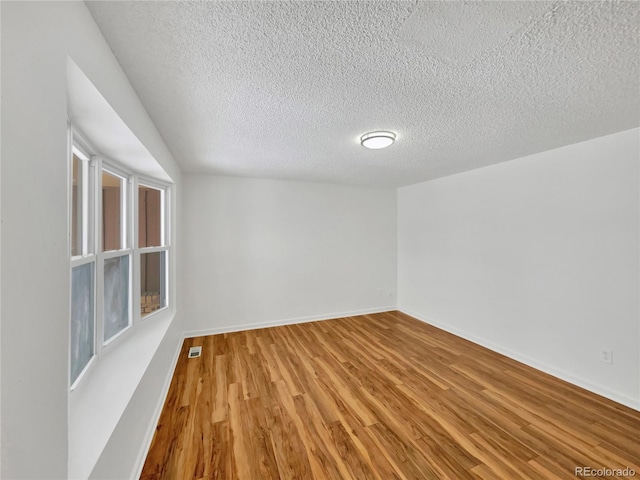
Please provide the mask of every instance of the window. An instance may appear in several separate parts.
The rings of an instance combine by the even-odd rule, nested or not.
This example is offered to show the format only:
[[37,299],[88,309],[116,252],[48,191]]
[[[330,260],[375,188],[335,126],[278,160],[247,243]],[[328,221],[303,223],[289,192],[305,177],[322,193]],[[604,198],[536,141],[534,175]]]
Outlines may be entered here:
[[72,291],[71,314],[71,384],[75,382],[93,357],[94,353],[94,330],[95,326],[94,293],[94,263],[86,263],[72,268]]
[[130,325],[131,321],[130,304],[129,300],[130,296],[130,286],[129,255],[105,259],[103,265],[103,279],[104,291],[103,300],[104,340],[107,341],[122,331]]
[[102,251],[106,251],[119,250],[125,246],[126,224],[124,211],[126,211],[126,179],[103,169],[102,174],[102,210],[101,214],[102,218]]
[[91,366],[92,360],[100,356],[100,352],[114,342],[141,319],[168,307],[168,260],[170,252],[166,220],[168,187],[139,177],[135,172],[128,171],[100,156],[90,155],[79,137],[75,136],[70,161],[70,246],[71,254],[70,383],[72,390]]
[[92,254],[91,245],[92,227],[90,221],[90,213],[93,205],[92,198],[91,164],[88,155],[76,145],[71,151],[71,216],[71,292],[70,359],[70,383],[74,384],[93,359],[95,352],[95,258]]
[[166,236],[164,219],[165,201],[165,191],[163,190],[140,184],[138,190],[138,234],[140,253],[140,316],[146,316],[167,306],[167,262],[168,248],[165,241]]
[[103,341],[108,342],[122,332],[132,324],[131,299],[131,260],[132,251],[129,237],[128,212],[131,206],[129,200],[131,196],[129,192],[129,186],[133,181],[133,176],[115,168],[103,160],[100,178],[101,194],[101,208],[99,214],[100,218],[101,258],[102,306],[102,323]]

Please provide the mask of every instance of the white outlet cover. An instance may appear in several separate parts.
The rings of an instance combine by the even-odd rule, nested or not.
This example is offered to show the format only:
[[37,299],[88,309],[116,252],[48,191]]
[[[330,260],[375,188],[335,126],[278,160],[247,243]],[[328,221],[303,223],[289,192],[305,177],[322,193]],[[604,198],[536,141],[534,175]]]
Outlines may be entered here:
[[601,352],[601,361],[605,363],[612,364],[613,362],[613,354],[612,350],[608,349],[603,349]]

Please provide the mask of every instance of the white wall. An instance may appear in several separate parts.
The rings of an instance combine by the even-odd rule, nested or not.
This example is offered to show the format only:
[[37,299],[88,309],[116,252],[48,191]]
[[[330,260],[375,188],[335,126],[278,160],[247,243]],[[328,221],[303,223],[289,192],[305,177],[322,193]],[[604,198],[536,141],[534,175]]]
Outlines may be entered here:
[[[634,129],[500,164],[400,189],[398,195],[398,270],[399,308],[403,311],[635,408],[640,407],[639,216],[639,129]],[[602,363],[599,358],[601,349],[613,349],[613,365]]]
[[[2,357],[1,348],[2,342],[1,338],[2,326],[1,318],[2,310],[0,307],[0,391],[1,393],[1,373],[2,369],[1,365]],[[2,423],[0,419],[0,476],[2,471],[2,436],[1,432],[2,428]],[[0,113],[0,186],[1,184],[1,157],[2,147],[1,120],[2,116]],[[0,254],[0,305],[2,304],[1,297],[2,293],[1,280],[1,274],[2,270],[1,265],[1,259],[2,255]],[[2,243],[1,224],[0,220],[0,252],[2,251],[1,245]],[[0,29],[2,24],[2,8],[0,8]],[[2,37],[0,34],[0,53],[2,50]],[[0,77],[0,92],[2,91],[2,87],[1,74]],[[0,393],[0,414],[2,412],[1,397]],[[1,211],[1,194],[0,197],[0,213]],[[0,93],[0,109],[2,101]],[[1,212],[0,214],[0,218],[1,220]]]
[[184,175],[184,191],[185,299],[183,308],[189,331],[219,331],[244,328],[250,325],[346,315],[351,313],[395,308],[396,299],[396,190],[310,183],[194,175]]
[[[179,186],[181,173],[94,22],[83,2],[1,2],[2,165],[1,203],[2,229],[1,235],[2,317],[2,398],[2,478],[15,479],[32,478],[67,479],[68,427],[69,257],[67,207],[68,176],[66,72],[68,55],[74,60],[128,126]],[[114,433],[119,438],[139,438],[139,426],[119,425]],[[139,407],[135,395],[125,415],[149,415],[155,405]],[[159,397],[163,382],[156,380],[146,383]],[[152,364],[164,365],[173,357],[164,350],[164,358],[155,357]],[[129,443],[131,448],[139,449],[139,443]]]

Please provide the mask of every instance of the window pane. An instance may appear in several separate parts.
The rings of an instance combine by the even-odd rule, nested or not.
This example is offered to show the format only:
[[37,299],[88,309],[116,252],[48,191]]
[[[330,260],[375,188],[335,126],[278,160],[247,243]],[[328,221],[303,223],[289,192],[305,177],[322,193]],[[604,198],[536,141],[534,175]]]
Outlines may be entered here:
[[104,260],[104,340],[106,341],[125,328],[129,325],[129,294],[130,290],[129,285],[129,255]]
[[83,215],[82,200],[82,161],[73,153],[72,168],[72,209],[71,232],[71,252],[72,256],[82,255],[82,219]]
[[148,187],[140,186],[139,189],[139,248],[159,246],[163,246],[162,231],[162,191]]
[[141,316],[147,315],[157,310],[166,306],[166,252],[154,252],[152,253],[141,254]]
[[102,219],[103,251],[118,250],[122,248],[122,233],[121,229],[122,221],[122,179],[103,170],[102,175]]
[[70,345],[71,351],[70,368],[71,384],[73,384],[94,354],[94,263],[88,263],[72,269],[72,291],[71,314],[71,334]]

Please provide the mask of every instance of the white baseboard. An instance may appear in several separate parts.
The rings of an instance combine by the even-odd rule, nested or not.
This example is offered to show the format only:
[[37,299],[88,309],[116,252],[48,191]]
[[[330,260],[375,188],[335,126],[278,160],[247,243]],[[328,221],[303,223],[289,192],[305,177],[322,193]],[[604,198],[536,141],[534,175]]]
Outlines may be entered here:
[[568,373],[556,368],[478,337],[445,324],[434,319],[426,315],[403,308],[398,308],[398,310],[423,322],[431,325],[486,348],[501,354],[538,370],[585,389],[633,409],[640,411],[640,402],[639,400],[609,389]]
[[222,326],[199,330],[192,330],[184,333],[184,338],[190,338],[202,336],[219,334],[273,327],[302,323],[340,318],[361,315],[393,311],[397,309],[396,304],[387,306],[353,311],[325,314],[309,316],[262,322],[245,324]]
[[165,403],[174,374],[181,349],[184,341],[184,336],[178,343],[172,362],[171,366],[165,379],[159,400],[155,406],[153,415],[148,427],[143,443],[135,463],[133,473],[131,480],[137,480],[140,478],[144,464],[150,448],[157,425]]

